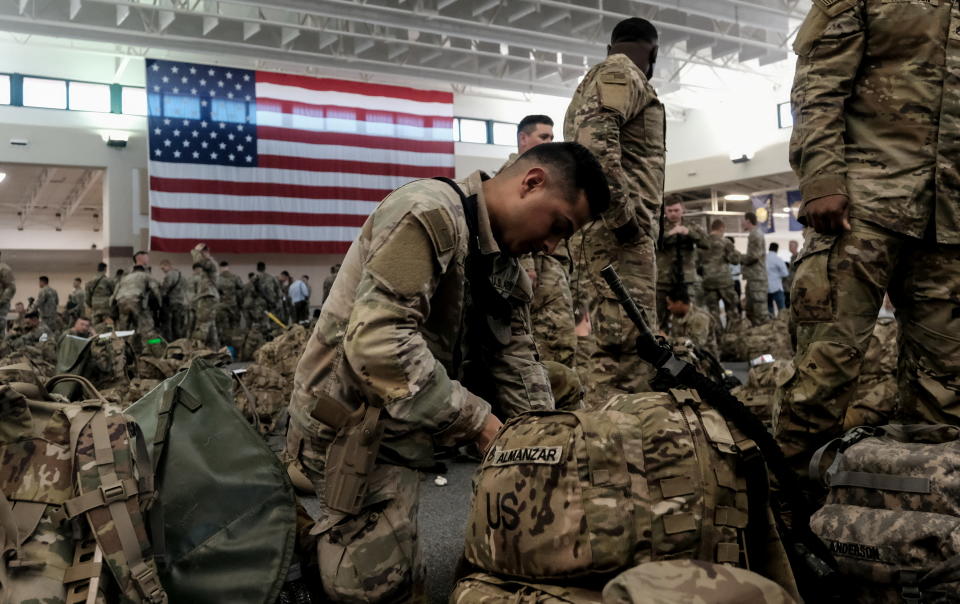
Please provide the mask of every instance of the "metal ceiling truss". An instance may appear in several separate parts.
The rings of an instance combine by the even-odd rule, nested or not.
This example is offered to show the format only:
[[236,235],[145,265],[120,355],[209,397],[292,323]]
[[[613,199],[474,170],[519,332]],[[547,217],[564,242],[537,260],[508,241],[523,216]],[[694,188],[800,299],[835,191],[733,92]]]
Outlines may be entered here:
[[497,0],[184,0],[15,0],[0,4],[0,29],[13,32],[106,42],[124,46],[241,57],[247,60],[276,62],[280,65],[320,66],[435,80],[466,85],[567,96],[588,66],[604,58],[609,32],[618,21],[631,16],[642,16],[654,22],[660,31],[662,51],[657,83],[665,93],[686,65],[697,64],[750,70],[743,62],[755,60],[762,65],[785,59],[791,19],[801,18],[808,0]]

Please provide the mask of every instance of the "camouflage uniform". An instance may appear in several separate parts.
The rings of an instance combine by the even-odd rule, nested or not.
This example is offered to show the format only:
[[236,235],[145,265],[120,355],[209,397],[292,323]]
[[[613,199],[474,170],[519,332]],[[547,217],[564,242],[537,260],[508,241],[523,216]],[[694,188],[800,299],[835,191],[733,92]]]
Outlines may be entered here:
[[41,319],[37,326],[16,336],[11,338],[8,342],[8,349],[12,351],[23,348],[27,346],[34,346],[48,342],[54,343],[56,339],[55,332]]
[[860,374],[862,359],[886,290],[893,301],[901,327],[898,377],[904,421],[960,424],[960,318],[956,311],[960,293],[960,174],[957,167],[960,148],[960,100],[955,93],[958,76],[960,5],[954,2],[891,2],[880,0],[816,0],[794,43],[798,61],[792,99],[796,120],[791,142],[791,162],[798,175],[805,205],[799,215],[805,221],[806,203],[829,194],[847,194],[852,231],[835,236],[807,233],[793,285],[791,310],[797,325],[796,373],[778,394],[775,433],[785,452],[801,470],[812,451],[839,433]]
[[218,282],[219,300],[216,320],[218,333],[225,344],[230,343],[236,345],[234,341],[237,335],[237,331],[240,327],[240,321],[241,315],[238,311],[243,305],[242,291],[244,286],[240,277],[234,274],[227,268],[220,271]]
[[847,431],[857,426],[866,425],[876,426],[890,423],[898,406],[898,398],[896,374],[898,358],[898,325],[894,317],[880,317],[877,321],[865,353],[856,391],[844,419],[843,430]]
[[41,287],[33,305],[28,310],[38,312],[42,321],[55,332],[60,331],[62,323],[58,312],[59,300],[58,294],[50,285]]
[[[688,235],[665,235],[661,247],[656,251],[657,267],[657,315],[661,329],[666,329],[670,319],[666,306],[666,296],[678,281],[678,273],[682,274],[682,281],[685,285],[692,301],[699,302],[702,296],[701,279],[697,272],[700,256],[699,249],[708,249],[708,237],[701,228],[692,224],[680,223],[689,229]],[[665,231],[671,230],[674,225],[664,224]]]
[[110,301],[116,285],[115,281],[104,272],[98,272],[97,276],[93,279],[87,281],[85,290],[86,301],[86,305],[91,308],[92,316],[91,318],[94,325],[98,325],[104,323],[111,315],[111,306]]
[[218,266],[209,256],[198,250],[194,249],[191,253],[194,263],[202,265],[200,269],[194,269],[194,274],[191,281],[190,302],[194,315],[194,323],[191,338],[204,343],[211,349],[215,350],[219,348],[219,340],[216,327],[216,310],[219,299],[219,292],[217,288]]
[[[423,577],[416,538],[419,468],[433,466],[434,446],[448,447],[475,441],[492,406],[505,419],[531,409],[553,408],[549,382],[529,331],[530,282],[515,258],[502,255],[491,230],[479,172],[460,184],[465,195],[476,196],[479,253],[470,255],[471,237],[462,203],[454,190],[440,181],[420,180],[400,188],[377,206],[348,252],[339,275],[296,369],[286,453],[299,459],[320,497],[318,552],[324,589],[330,597],[345,602],[410,601]],[[327,422],[337,409],[355,410],[365,402],[383,406],[378,424],[384,428],[379,459],[367,483],[362,513],[349,516],[327,507],[325,496],[325,455],[337,431]],[[483,278],[490,290],[497,283],[497,319],[489,300],[475,300],[479,278],[467,282],[468,255],[472,264],[489,260],[495,268]]]
[[564,267],[563,261],[552,255],[540,253],[533,255],[526,255],[521,258],[521,265],[526,269],[532,270],[536,275],[536,281],[533,288],[534,293],[530,311],[533,336],[543,360],[556,362],[573,368],[577,341],[575,330],[573,304],[568,275]]
[[767,303],[768,285],[768,278],[766,268],[766,249],[765,238],[761,228],[758,224],[749,232],[747,252],[742,257],[743,276],[746,282],[746,311],[747,317],[754,326],[764,323],[770,319]]
[[85,293],[83,289],[79,288],[75,288],[69,295],[66,309],[64,314],[67,327],[72,327],[77,318],[85,314]]
[[155,323],[150,307],[150,299],[159,300],[160,296],[158,283],[147,271],[132,271],[122,276],[111,299],[116,302],[119,316],[117,322],[117,329],[122,330],[133,329],[137,331],[138,340],[141,344],[147,340],[156,337]]
[[281,304],[281,293],[278,279],[269,273],[257,271],[251,281],[251,291],[253,295],[249,301],[249,308],[248,315],[253,323],[258,326],[265,333],[272,333],[276,324],[264,313],[268,311],[276,315],[280,312]]
[[331,274],[324,278],[322,285],[322,294],[321,307],[327,299],[329,295],[339,270],[334,270]]
[[712,233],[708,235],[707,250],[704,254],[702,287],[703,291],[703,303],[706,309],[713,316],[718,327],[722,325],[718,301],[723,300],[727,330],[739,319],[739,304],[730,270],[729,265],[741,263],[741,255],[736,250],[733,243],[721,235]]
[[575,300],[575,304],[584,304],[591,316],[593,332],[589,340],[588,398],[595,404],[606,400],[608,393],[644,391],[653,369],[640,360],[635,351],[636,329],[628,319],[598,272],[609,263],[617,269],[627,289],[645,312],[649,325],[656,325],[656,260],[654,250],[663,193],[665,150],[665,123],[664,108],[652,86],[638,67],[623,54],[613,54],[589,70],[578,87],[567,110],[564,125],[564,140],[580,142],[594,152],[603,167],[610,186],[611,206],[600,221],[595,222],[570,240],[576,281],[583,279],[583,300]]
[[0,341],[4,340],[6,329],[7,315],[10,311],[10,303],[16,291],[15,281],[15,277],[11,268],[7,264],[0,262]]
[[760,575],[744,569],[695,560],[672,560],[646,563],[620,574],[606,585],[603,591],[603,604],[684,604],[692,602],[699,604],[794,604],[798,601],[780,585]]
[[687,314],[683,317],[671,316],[670,337],[674,339],[690,339],[696,347],[701,348],[712,354],[715,358],[719,359],[716,324],[710,314],[691,304]]
[[187,283],[179,269],[172,268],[165,274],[160,287],[162,306],[163,324],[160,329],[167,341],[171,342],[186,336],[187,301],[186,297]]

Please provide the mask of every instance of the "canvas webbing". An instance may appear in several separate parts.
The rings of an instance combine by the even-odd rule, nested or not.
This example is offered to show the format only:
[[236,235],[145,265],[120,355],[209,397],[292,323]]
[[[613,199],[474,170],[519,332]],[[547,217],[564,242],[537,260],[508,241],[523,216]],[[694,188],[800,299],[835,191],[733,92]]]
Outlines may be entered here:
[[808,467],[808,473],[811,479],[824,485],[829,486],[826,481],[826,475],[836,471],[839,460],[839,454],[833,461],[830,468],[824,473],[821,469],[822,460],[829,453],[840,452],[866,438],[884,434],[883,428],[861,426],[853,429],[841,437],[833,439],[814,453]]
[[0,541],[0,553],[4,554],[9,551],[19,551],[19,547],[21,543],[18,532],[18,524],[13,514],[12,507],[4,493],[0,490],[0,527],[3,531],[3,537]]
[[929,478],[911,477],[867,472],[849,471],[840,471],[827,476],[830,487],[851,487],[922,494],[929,494],[931,491]]
[[236,373],[231,371],[231,374],[240,387],[248,404],[248,408],[255,428],[259,433],[261,430],[261,424],[258,412],[256,406],[256,401],[252,394],[240,376]]
[[12,510],[13,518],[16,523],[17,533],[17,545],[22,546],[26,539],[35,532],[46,509],[49,504],[36,502],[17,501],[13,503]]

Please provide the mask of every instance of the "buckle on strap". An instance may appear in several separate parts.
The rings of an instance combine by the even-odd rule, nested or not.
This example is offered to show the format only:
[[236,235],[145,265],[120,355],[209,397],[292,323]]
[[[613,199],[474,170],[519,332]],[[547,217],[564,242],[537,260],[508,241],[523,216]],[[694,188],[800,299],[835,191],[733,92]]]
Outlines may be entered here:
[[157,572],[144,563],[140,563],[137,569],[131,569],[131,575],[136,587],[145,600],[152,603],[161,604],[167,602],[167,596],[160,582]]
[[119,481],[110,485],[101,485],[99,489],[102,495],[104,504],[108,505],[118,501],[123,501],[129,498],[129,496],[126,491],[123,481]]
[[919,604],[922,600],[922,591],[920,587],[920,573],[916,571],[906,570],[901,570],[898,574],[898,581],[901,586],[901,594],[903,601],[909,604]]

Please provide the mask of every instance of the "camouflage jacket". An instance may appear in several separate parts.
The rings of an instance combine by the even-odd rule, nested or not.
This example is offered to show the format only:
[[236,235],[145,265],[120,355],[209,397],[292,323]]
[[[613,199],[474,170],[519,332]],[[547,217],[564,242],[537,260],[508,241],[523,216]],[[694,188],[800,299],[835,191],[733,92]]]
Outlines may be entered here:
[[93,309],[102,309],[108,307],[116,285],[115,280],[103,273],[98,273],[96,277],[88,281],[85,288],[86,304]]
[[28,331],[22,333],[11,340],[10,344],[13,349],[21,348],[25,346],[32,346],[49,341],[51,343],[55,340],[55,335],[51,328],[46,323],[41,320],[36,327]]
[[745,280],[762,282],[765,289],[767,284],[766,257],[766,249],[765,238],[761,228],[758,224],[749,233],[747,250],[746,254],[741,256],[742,262],[742,275]]
[[700,249],[708,249],[708,239],[706,233],[699,227],[693,224],[681,223],[690,230],[687,235],[665,235],[673,226],[669,224],[664,225],[665,232],[662,245],[657,251],[657,255],[658,284],[671,284],[675,283],[678,255],[681,262],[681,268],[684,283],[694,283],[701,280],[697,272],[700,255]]
[[228,269],[224,269],[219,273],[218,288],[220,297],[220,301],[224,304],[238,308],[242,306],[243,298],[242,294],[243,288],[243,284],[241,278],[233,273]]
[[531,307],[531,328],[540,353],[544,361],[554,361],[573,368],[577,341],[575,329],[573,301],[568,277],[564,265],[564,260],[552,255],[538,253],[525,255],[520,261],[525,270],[529,267],[536,274],[536,279]]
[[[506,322],[498,322],[471,298],[466,264],[479,259],[470,253],[470,232],[459,196],[448,184],[433,180],[417,180],[388,195],[370,216],[345,257],[337,279],[297,367],[290,407],[291,421],[331,440],[335,433],[309,416],[325,396],[355,410],[365,401],[384,406],[380,422],[386,428],[380,455],[407,463],[430,463],[434,443],[447,446],[474,440],[492,406],[503,419],[528,410],[554,407],[547,375],[539,360],[529,328],[530,281],[516,259],[502,254],[490,227],[479,171],[458,184],[465,195],[477,198],[479,256],[494,261],[489,283],[509,306]],[[468,372],[481,378],[491,400],[484,400],[461,381]],[[489,333],[477,333],[486,325]]]
[[702,348],[719,358],[716,329],[716,325],[711,315],[691,304],[688,314],[682,317],[671,316],[670,336],[674,339],[690,339],[695,346]]
[[131,299],[138,300],[146,309],[148,297],[151,295],[158,300],[160,299],[159,283],[150,274],[145,271],[132,271],[122,276],[115,290],[111,300],[118,300]]
[[180,270],[173,268],[164,275],[163,280],[160,285],[160,291],[165,303],[174,306],[186,306],[186,300],[187,283]]
[[0,307],[10,303],[16,291],[15,281],[15,277],[10,266],[0,261]]
[[798,56],[792,103],[795,118],[790,151],[791,164],[798,175],[804,203],[829,194],[848,194],[851,216],[912,237],[922,238],[933,220],[938,243],[960,244],[960,98],[954,94],[960,48],[955,31],[960,30],[960,7],[957,3],[934,0],[816,0],[796,37],[794,49]]
[[70,311],[77,314],[82,314],[85,306],[85,293],[83,289],[77,288],[72,291],[69,296],[66,310]]
[[578,87],[566,112],[564,124],[564,140],[580,142],[594,153],[602,165],[610,186],[611,206],[604,216],[605,224],[615,231],[626,226],[626,231],[639,229],[640,233],[652,238],[657,237],[664,182],[665,150],[665,113],[654,89],[639,68],[625,54],[613,54],[590,69]]
[[218,269],[217,265],[209,256],[198,250],[195,249],[191,251],[193,262],[201,265],[202,272],[198,274],[195,272],[190,293],[190,299],[191,303],[202,298],[209,297],[219,300],[218,282]]
[[742,260],[733,243],[724,236],[711,233],[707,239],[707,248],[703,255],[703,288],[717,289],[732,285],[732,278],[730,270],[730,264],[740,264]]
[[37,297],[29,310],[36,310],[43,319],[54,316],[58,314],[59,298],[58,293],[48,285],[40,288]]
[[267,309],[275,313],[281,304],[282,295],[278,279],[274,276],[264,272],[256,272],[252,280],[254,289],[265,304]]

